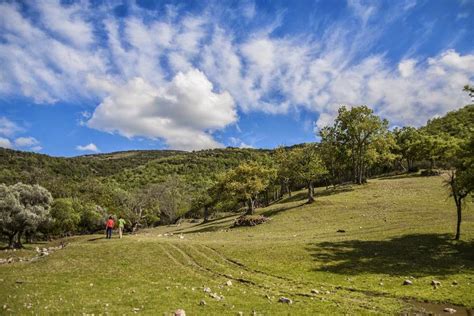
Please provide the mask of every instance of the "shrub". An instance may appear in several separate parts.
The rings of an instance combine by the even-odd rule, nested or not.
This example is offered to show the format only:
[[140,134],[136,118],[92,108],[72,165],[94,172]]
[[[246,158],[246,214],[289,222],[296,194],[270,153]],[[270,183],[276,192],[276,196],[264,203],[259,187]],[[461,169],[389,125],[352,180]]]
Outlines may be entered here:
[[270,219],[262,215],[245,215],[236,219],[234,223],[234,227],[247,226],[255,226],[264,223]]

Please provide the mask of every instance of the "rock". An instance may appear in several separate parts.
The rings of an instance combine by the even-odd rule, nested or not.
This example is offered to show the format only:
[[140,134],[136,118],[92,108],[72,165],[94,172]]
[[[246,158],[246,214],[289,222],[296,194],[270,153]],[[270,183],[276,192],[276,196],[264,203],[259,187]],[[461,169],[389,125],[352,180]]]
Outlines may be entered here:
[[435,286],[440,286],[441,284],[441,282],[440,281],[432,280],[431,283],[431,285],[437,287]]
[[240,311],[236,314],[239,316],[243,316],[244,314],[244,313]]
[[92,283],[89,284],[91,288],[93,285],[93,283]]
[[412,281],[407,279],[408,280],[404,280],[403,285],[411,285],[414,283]]
[[229,279],[226,283],[227,286],[232,286],[232,281],[230,280]]
[[141,310],[140,309],[140,308],[134,308],[131,310],[135,313],[136,313]]
[[209,296],[219,301],[224,297],[219,296],[217,293],[216,293],[210,293]]
[[458,285],[458,282],[456,280],[452,282],[452,285]]
[[184,239],[184,236],[182,235],[179,236],[180,239]]
[[444,308],[443,311],[450,314],[453,314],[457,312],[458,311],[452,308]]
[[204,292],[209,293],[211,293],[212,292],[210,288],[206,287],[204,288]]
[[205,306],[206,304],[205,300],[201,300],[199,303],[200,306]]
[[278,302],[282,303],[291,304],[294,302],[290,299],[285,297],[280,297],[278,301]]
[[331,294],[331,292],[327,290],[325,293],[327,294]]
[[315,289],[312,289],[311,292],[313,294],[320,294],[319,290]]
[[174,314],[176,316],[186,316],[185,310],[181,309],[179,309],[175,311]]
[[382,282],[380,282],[379,285],[382,286],[385,284]]
[[346,231],[342,229],[337,230],[338,233],[345,233]]

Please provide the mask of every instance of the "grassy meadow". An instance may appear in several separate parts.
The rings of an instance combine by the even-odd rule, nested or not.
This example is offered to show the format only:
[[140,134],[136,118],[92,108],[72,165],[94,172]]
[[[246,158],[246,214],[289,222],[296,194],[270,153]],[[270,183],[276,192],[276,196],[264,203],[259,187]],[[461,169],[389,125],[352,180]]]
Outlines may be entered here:
[[[182,307],[188,315],[246,315],[389,314],[411,313],[421,308],[417,302],[440,303],[436,306],[462,306],[474,309],[474,212],[472,202],[468,203],[463,219],[461,241],[453,241],[456,217],[455,207],[440,177],[398,176],[371,180],[364,186],[345,186],[334,189],[317,188],[315,204],[305,204],[305,191],[299,192],[257,212],[272,218],[269,222],[255,227],[231,228],[235,215],[214,219],[205,224],[185,222],[178,226],[168,226],[145,230],[136,235],[127,235],[121,241],[115,233],[113,240],[105,240],[101,234],[66,238],[67,246],[37,260],[0,265],[0,314],[135,314],[164,315]],[[35,256],[35,247],[50,246],[33,244],[20,251],[1,251],[1,258]],[[292,304],[278,303],[280,296],[293,300]],[[430,284],[433,279],[442,283],[436,289]],[[405,279],[411,280],[413,285],[402,285]]]

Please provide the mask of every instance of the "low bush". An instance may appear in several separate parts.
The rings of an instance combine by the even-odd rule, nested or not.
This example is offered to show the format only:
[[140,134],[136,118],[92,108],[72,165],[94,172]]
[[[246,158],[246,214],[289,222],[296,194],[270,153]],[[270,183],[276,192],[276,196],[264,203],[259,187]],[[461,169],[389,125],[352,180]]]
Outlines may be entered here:
[[234,227],[249,226],[255,226],[264,223],[270,219],[262,215],[243,215],[235,220],[234,225]]

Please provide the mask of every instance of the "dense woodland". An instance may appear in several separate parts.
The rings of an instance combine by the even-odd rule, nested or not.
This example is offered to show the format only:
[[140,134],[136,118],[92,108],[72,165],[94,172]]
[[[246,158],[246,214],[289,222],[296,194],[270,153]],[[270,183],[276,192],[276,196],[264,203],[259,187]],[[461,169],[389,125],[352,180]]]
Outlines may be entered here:
[[319,142],[303,144],[271,150],[231,148],[189,152],[165,150],[120,152],[68,158],[51,157],[46,155],[0,148],[0,231],[10,247],[21,247],[22,240],[95,232],[103,228],[104,219],[110,215],[127,219],[127,229],[131,231],[160,224],[171,224],[184,217],[209,219],[214,213],[242,211],[251,216],[257,207],[268,205],[295,190],[306,188],[310,204],[313,200],[314,186],[332,187],[348,183],[363,184],[371,177],[395,173],[422,171],[421,175],[432,176],[439,175],[442,169],[446,178],[447,194],[451,194],[458,214],[458,229],[455,238],[459,239],[463,204],[473,191],[474,177],[474,105],[470,104],[441,118],[430,119],[422,128],[408,127],[389,129],[389,122],[375,115],[371,109],[365,106],[349,108],[341,107],[334,124],[321,129],[316,138]]

